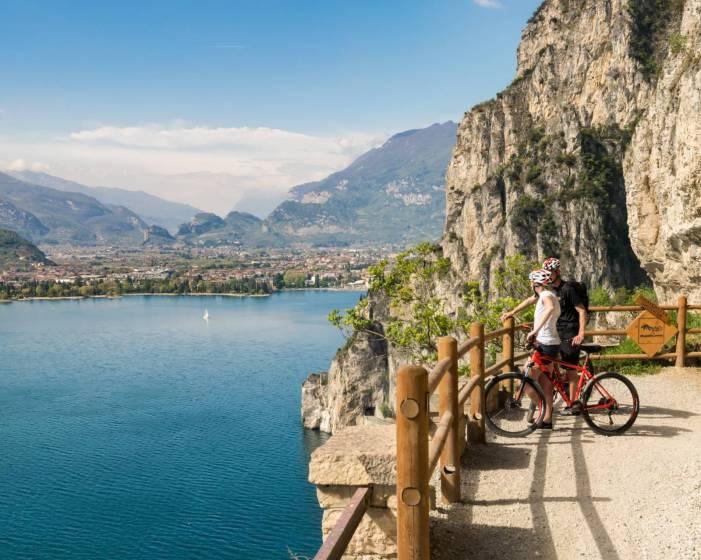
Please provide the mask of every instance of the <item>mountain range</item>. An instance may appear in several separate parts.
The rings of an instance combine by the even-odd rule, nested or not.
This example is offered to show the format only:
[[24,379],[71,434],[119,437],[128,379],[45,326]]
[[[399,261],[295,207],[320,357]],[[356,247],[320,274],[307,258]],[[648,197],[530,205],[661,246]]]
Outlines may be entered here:
[[455,141],[457,124],[451,121],[422,129],[410,130],[394,135],[381,146],[362,155],[344,170],[333,174],[321,181],[300,185],[291,189],[291,199],[278,206],[265,221],[270,230],[296,241],[317,244],[366,244],[387,243],[408,244],[427,239],[437,240],[443,231],[445,199],[444,178]]
[[117,244],[137,245],[143,243],[144,233],[148,226],[136,213],[122,206],[104,204],[92,197],[77,192],[65,192],[50,188],[24,182],[4,173],[0,173],[0,227],[12,230],[36,243],[64,243],[82,245]]
[[88,186],[75,182],[63,179],[46,173],[25,170],[23,171],[8,171],[7,174],[27,183],[51,188],[62,191],[80,193],[94,198],[103,204],[120,206],[124,206],[140,216],[143,221],[164,227],[174,233],[181,224],[203,211],[190,205],[174,202],[140,191],[135,191],[117,188]]
[[0,172],[0,226],[14,231],[36,243],[64,243],[84,245],[110,244],[115,245],[160,245],[178,242],[197,245],[238,245],[255,248],[295,245],[318,246],[373,245],[393,244],[408,245],[422,240],[439,239],[444,222],[444,176],[455,140],[457,126],[453,121],[395,134],[381,146],[366,152],[344,169],[320,181],[300,185],[290,189],[290,199],[282,203],[265,219],[243,212],[233,211],[223,218],[187,205],[171,202],[146,193],[113,188],[90,187],[43,173],[28,171]]
[[224,218],[208,213],[199,214],[178,229],[178,237],[191,243],[206,244],[238,243],[253,246],[279,246],[287,244],[322,245],[355,245],[410,244],[429,239],[437,240],[441,235],[445,214],[444,176],[454,143],[457,127],[456,123],[448,122],[394,135],[381,146],[363,154],[346,168],[320,181],[300,185],[290,189],[290,199],[282,203],[264,220],[247,213],[232,212]]

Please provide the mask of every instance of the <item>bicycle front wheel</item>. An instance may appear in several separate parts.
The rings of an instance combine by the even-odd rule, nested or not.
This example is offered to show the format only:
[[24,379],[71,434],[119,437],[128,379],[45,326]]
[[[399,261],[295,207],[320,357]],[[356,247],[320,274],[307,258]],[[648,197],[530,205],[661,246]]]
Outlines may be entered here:
[[532,432],[541,421],[545,411],[543,391],[538,384],[528,377],[520,373],[515,372],[498,375],[491,379],[485,388],[486,414],[485,420],[490,429],[501,435],[508,437],[522,437]]
[[609,436],[622,434],[632,426],[637,417],[639,409],[639,397],[633,384],[627,377],[615,372],[604,372],[594,377],[589,383],[582,398],[584,419],[595,432]]

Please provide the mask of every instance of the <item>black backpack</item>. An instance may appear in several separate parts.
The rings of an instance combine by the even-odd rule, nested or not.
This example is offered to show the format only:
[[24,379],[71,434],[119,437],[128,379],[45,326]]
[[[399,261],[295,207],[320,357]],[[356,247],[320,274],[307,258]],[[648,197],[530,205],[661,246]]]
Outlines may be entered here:
[[589,313],[589,298],[586,284],[582,282],[572,280],[568,280],[567,284],[571,285],[575,290],[588,315]]

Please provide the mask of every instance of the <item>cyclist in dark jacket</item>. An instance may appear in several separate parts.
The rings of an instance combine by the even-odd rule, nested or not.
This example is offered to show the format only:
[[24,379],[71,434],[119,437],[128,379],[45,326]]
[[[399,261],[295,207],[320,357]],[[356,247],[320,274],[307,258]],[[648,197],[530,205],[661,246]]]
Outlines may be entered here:
[[[569,282],[562,280],[560,273],[560,260],[554,257],[550,257],[543,262],[543,269],[551,271],[552,285],[553,289],[559,299],[561,311],[557,324],[558,333],[561,339],[560,359],[566,363],[579,364],[579,347],[584,339],[585,327],[588,319],[586,309],[575,286]],[[577,371],[564,367],[569,378],[569,398],[574,400],[579,375]],[[567,406],[560,413],[564,415],[579,414],[578,410],[572,410]]]

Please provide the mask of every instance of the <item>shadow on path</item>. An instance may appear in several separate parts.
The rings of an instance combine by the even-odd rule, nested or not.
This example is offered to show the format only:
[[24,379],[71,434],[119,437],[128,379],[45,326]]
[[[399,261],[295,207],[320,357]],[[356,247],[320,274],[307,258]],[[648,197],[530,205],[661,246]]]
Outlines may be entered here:
[[[612,560],[620,560],[617,551],[595,506],[583,447],[580,438],[582,431],[575,430],[571,441],[576,483],[577,502],[582,512],[583,516],[598,549],[600,557]],[[576,420],[577,425],[583,422],[581,417]]]

